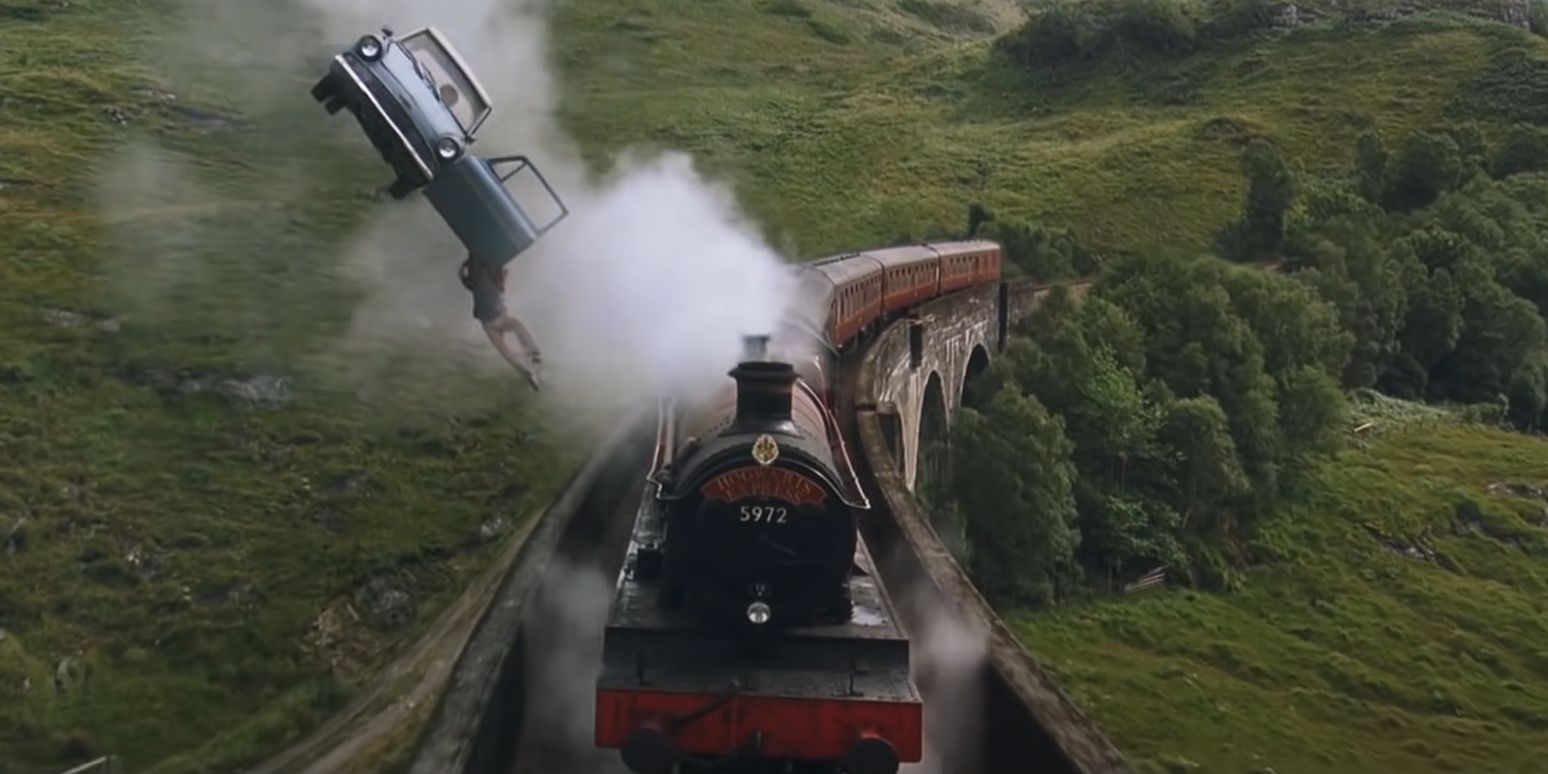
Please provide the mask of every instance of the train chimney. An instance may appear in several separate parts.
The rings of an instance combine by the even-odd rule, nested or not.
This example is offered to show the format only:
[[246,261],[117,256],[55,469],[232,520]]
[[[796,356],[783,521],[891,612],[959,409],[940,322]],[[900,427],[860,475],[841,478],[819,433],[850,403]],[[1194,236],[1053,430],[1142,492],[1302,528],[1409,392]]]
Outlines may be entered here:
[[784,425],[793,431],[792,412],[793,387],[797,376],[793,364],[769,360],[767,348],[769,336],[744,336],[744,359],[729,373],[737,382],[736,414],[735,425],[742,428],[784,429],[776,426]]

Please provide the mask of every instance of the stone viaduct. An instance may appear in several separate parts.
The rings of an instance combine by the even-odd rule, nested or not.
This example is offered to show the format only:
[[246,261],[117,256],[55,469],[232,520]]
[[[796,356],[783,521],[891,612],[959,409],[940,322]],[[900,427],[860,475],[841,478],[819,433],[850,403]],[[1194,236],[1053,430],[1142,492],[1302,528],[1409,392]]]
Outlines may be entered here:
[[[1006,345],[1010,330],[1029,316],[1051,287],[1027,282],[1011,282],[969,290],[935,300],[884,330],[869,346],[867,357],[875,366],[861,369],[853,395],[854,409],[875,411],[890,455],[910,492],[942,469],[940,455],[953,414],[961,407],[966,387]],[[1084,292],[1086,281],[1067,283],[1073,292]]]

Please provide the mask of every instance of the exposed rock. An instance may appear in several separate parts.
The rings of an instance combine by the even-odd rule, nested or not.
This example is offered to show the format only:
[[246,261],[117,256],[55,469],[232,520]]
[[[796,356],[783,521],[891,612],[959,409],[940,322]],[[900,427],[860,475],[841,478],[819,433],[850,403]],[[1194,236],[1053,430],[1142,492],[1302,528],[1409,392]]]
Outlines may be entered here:
[[154,579],[160,576],[167,555],[165,551],[136,544],[128,548],[124,554],[124,560],[127,565],[146,579]]
[[78,328],[83,327],[89,323],[89,318],[79,313],[61,309],[48,308],[42,312],[43,319],[50,324],[58,327],[69,328]]
[[43,319],[50,324],[60,328],[78,329],[90,326],[107,333],[115,333],[120,331],[122,327],[122,318],[96,318],[87,314],[58,308],[48,308],[43,310],[42,315]]
[[200,595],[198,602],[205,607],[218,607],[227,605],[248,606],[256,596],[254,583],[244,581],[214,588]]
[[1301,24],[1301,16],[1299,7],[1291,2],[1281,6],[1274,11],[1271,24],[1277,27],[1295,27]]
[[376,628],[389,631],[399,629],[412,621],[416,614],[416,603],[410,592],[397,579],[385,576],[373,579],[355,592],[353,599],[355,608],[361,610],[368,623]]
[[308,627],[303,639],[303,649],[313,657],[326,662],[335,675],[347,677],[356,673],[370,658],[370,644],[359,636],[360,617],[348,599],[337,599],[321,612]]
[[154,86],[146,85],[131,90],[131,93],[143,98],[157,102],[166,103],[176,102],[178,96],[173,93]]
[[284,404],[291,400],[291,394],[286,378],[270,375],[257,375],[243,380],[227,379],[220,383],[221,390],[226,394],[255,403]]
[[103,110],[109,121],[115,125],[126,125],[132,120],[130,115],[124,109],[114,106],[107,106]]
[[1506,482],[1498,482],[1488,486],[1487,491],[1492,494],[1517,497],[1548,500],[1543,489],[1535,486]]
[[485,521],[480,525],[479,532],[479,536],[481,540],[486,542],[492,540],[506,532],[509,527],[509,522],[504,516],[498,516]]
[[1373,527],[1366,525],[1366,529],[1381,547],[1393,553],[1413,559],[1434,561],[1437,553],[1420,543],[1412,544],[1396,539],[1388,537]]
[[[282,405],[289,403],[292,398],[287,378],[266,374],[260,374],[243,379],[206,376],[187,378],[176,381],[175,390],[185,394],[196,394],[214,390],[234,398],[257,404]],[[165,382],[152,373],[149,378],[154,382]]]
[[330,535],[339,536],[348,532],[349,521],[346,515],[337,509],[333,508],[324,508],[316,513],[313,518],[322,529]]
[[370,477],[362,472],[336,478],[324,483],[318,490],[318,494],[331,498],[338,498],[352,496],[364,489],[370,482]]
[[1526,28],[1530,28],[1531,0],[1503,0],[1500,15],[1500,21],[1509,24]]
[[6,555],[13,556],[27,550],[29,539],[29,535],[25,526],[27,522],[26,517],[18,517],[7,532],[3,542],[0,546]]
[[84,683],[86,677],[84,668],[79,661],[70,657],[65,657],[58,662],[54,671],[53,682],[56,693],[61,696],[67,696],[74,689],[80,688]]
[[172,106],[167,110],[185,123],[204,130],[225,130],[235,128],[238,121],[233,117],[209,110],[184,106]]

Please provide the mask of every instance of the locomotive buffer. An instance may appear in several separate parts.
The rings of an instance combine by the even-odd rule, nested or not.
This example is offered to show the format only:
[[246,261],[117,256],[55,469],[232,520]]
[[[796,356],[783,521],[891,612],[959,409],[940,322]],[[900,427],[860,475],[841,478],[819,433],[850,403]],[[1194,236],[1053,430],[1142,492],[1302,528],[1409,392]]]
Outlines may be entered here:
[[[788,363],[744,362],[731,372],[737,379],[736,416],[713,426],[703,439],[678,439],[671,405],[663,402],[653,483],[661,490],[642,499],[605,631],[602,669],[597,682],[596,745],[620,750],[626,766],[640,774],[667,774],[672,771],[827,772],[894,774],[900,762],[921,760],[922,704],[910,675],[909,646],[866,546],[855,530],[855,509],[838,494],[826,431],[834,431],[829,413],[811,410],[818,398],[810,389],[799,393],[807,416],[825,415],[827,427],[791,422],[792,372]],[[800,587],[802,580],[787,573],[792,567],[820,586],[821,570],[806,571],[796,556],[838,551],[839,594],[803,590],[782,596],[768,586]],[[824,507],[789,508],[775,493],[756,491],[759,476],[816,488],[824,488]],[[691,539],[710,544],[722,568],[694,576],[673,568],[683,566]],[[804,542],[777,530],[802,518],[832,520]],[[724,486],[731,479],[741,487],[722,502],[689,496]],[[683,603],[696,593],[719,607]],[[810,612],[791,610],[818,597]],[[717,562],[698,559],[694,564],[715,567]]]

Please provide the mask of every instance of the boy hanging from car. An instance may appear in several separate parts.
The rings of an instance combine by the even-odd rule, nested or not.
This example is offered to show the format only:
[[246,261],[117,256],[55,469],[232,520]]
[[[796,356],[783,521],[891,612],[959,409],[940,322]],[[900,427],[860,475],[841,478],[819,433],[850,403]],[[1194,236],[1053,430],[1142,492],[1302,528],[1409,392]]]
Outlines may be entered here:
[[[465,288],[472,292],[474,300],[473,316],[478,319],[491,342],[505,359],[524,374],[535,390],[540,389],[541,353],[531,333],[521,321],[507,313],[503,299],[506,270],[474,259],[471,253],[459,270],[459,277]],[[524,357],[513,352],[503,337],[506,332],[514,332],[525,351]]]

